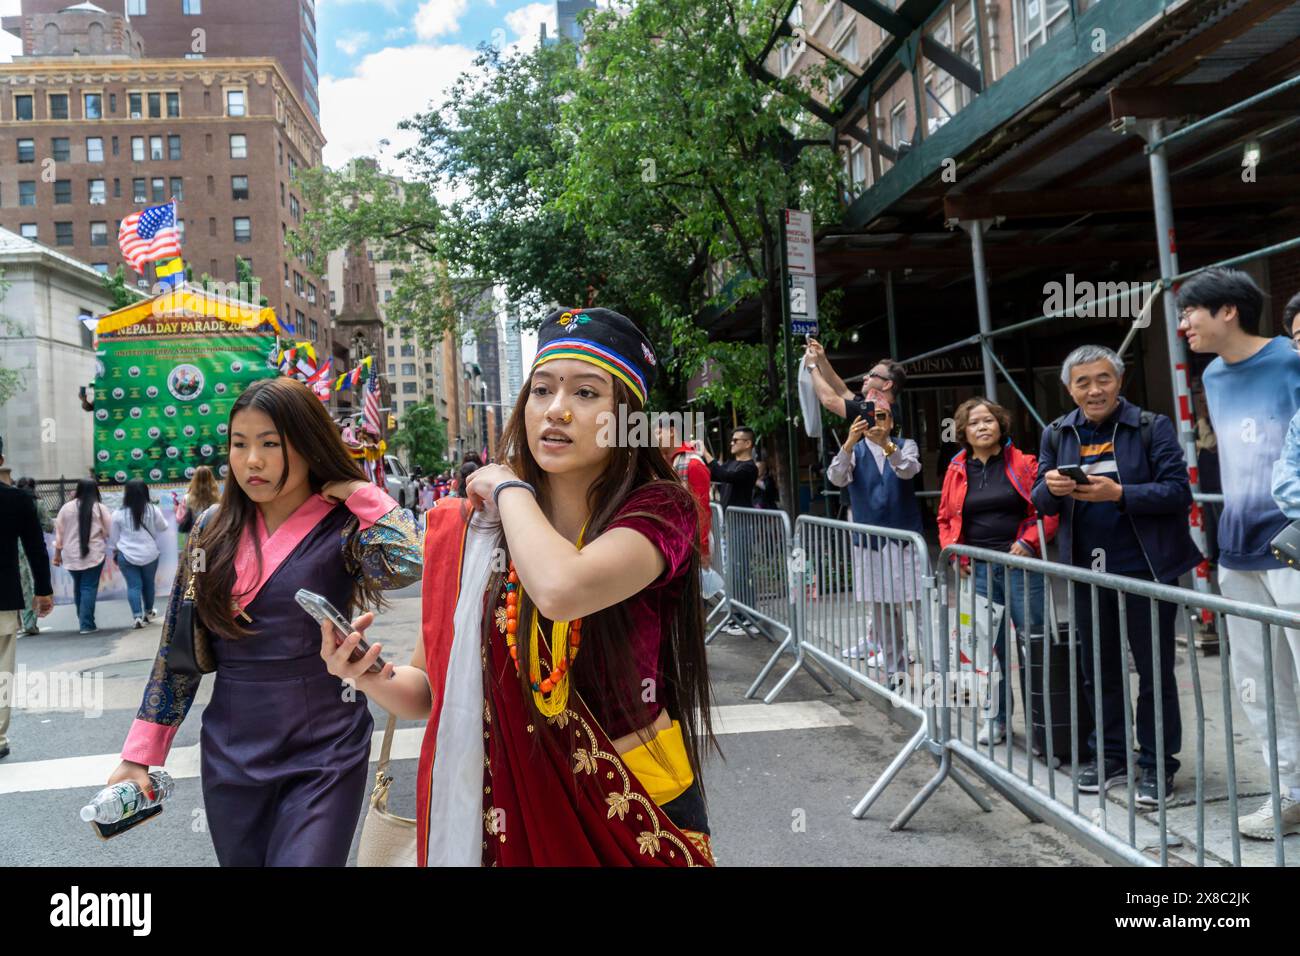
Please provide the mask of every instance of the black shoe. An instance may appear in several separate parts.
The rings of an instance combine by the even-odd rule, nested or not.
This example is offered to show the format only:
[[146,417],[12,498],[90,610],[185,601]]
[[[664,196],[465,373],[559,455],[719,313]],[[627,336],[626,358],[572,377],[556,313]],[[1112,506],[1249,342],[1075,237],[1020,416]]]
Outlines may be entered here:
[[[1159,807],[1159,775],[1158,770],[1151,768],[1143,768],[1137,787],[1136,803],[1145,806]],[[1166,777],[1164,791],[1167,800],[1173,792],[1174,773],[1170,772]]]
[[[1097,765],[1094,764],[1080,769],[1077,779],[1078,787],[1081,793],[1096,793],[1099,789],[1099,778]],[[1126,766],[1122,764],[1107,765],[1105,776],[1104,787],[1107,791],[1112,787],[1125,781],[1126,777]]]
[[10,755],[10,748],[6,745],[0,749],[0,760]]

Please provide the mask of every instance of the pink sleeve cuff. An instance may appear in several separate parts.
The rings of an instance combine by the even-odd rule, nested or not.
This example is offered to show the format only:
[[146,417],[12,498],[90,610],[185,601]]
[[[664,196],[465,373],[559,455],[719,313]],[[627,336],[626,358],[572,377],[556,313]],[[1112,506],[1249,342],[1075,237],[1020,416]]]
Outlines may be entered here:
[[371,527],[381,517],[399,505],[384,491],[375,484],[367,484],[351,494],[346,500],[346,507],[359,518],[361,531]]
[[164,766],[173,739],[180,725],[165,725],[148,722],[138,718],[134,720],[121,754],[122,759],[148,766]]

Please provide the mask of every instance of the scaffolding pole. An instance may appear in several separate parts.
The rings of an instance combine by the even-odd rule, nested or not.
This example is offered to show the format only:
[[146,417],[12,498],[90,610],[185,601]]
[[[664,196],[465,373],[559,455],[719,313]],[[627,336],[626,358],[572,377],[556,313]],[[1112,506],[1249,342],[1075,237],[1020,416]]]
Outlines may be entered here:
[[992,336],[991,312],[988,294],[988,286],[984,252],[983,236],[985,220],[975,220],[968,222],[960,222],[961,227],[970,235],[979,326],[980,332],[978,338],[982,351],[982,368],[986,398],[997,403],[996,375],[991,357],[993,349],[989,340]]
[[[1157,119],[1139,124],[1138,133],[1153,147],[1148,154],[1161,277],[1165,332],[1176,416],[1175,422],[1183,449],[1193,498],[1190,515],[1190,528],[1194,542],[1202,555],[1208,554],[1208,543],[1203,524],[1201,506],[1194,498],[1200,491],[1194,427],[1191,402],[1188,358],[1184,341],[1178,334],[1178,314],[1174,289],[1175,277],[1179,274],[1170,179],[1164,138],[1165,120]],[[1194,572],[1193,581],[1196,591],[1210,592],[1208,561],[1204,559]]]

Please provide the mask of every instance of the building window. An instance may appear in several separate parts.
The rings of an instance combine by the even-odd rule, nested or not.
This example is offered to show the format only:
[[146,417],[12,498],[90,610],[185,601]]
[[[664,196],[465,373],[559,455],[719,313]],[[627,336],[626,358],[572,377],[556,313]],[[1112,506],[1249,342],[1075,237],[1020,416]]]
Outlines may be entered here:
[[[216,221],[215,217],[209,217],[209,237],[216,237]],[[215,274],[215,268],[212,273]]]
[[415,357],[415,349],[413,344],[407,343],[402,345],[401,346],[400,353],[402,357]]
[[227,116],[245,116],[245,91],[241,90],[227,90],[226,94]]
[[182,15],[198,15],[202,13],[202,5],[201,0],[182,0]]
[[233,221],[234,225],[234,242],[251,242],[251,219],[248,217],[235,217]]
[[317,294],[317,290],[314,284],[308,283],[307,286],[307,301],[311,304],[316,304]]
[[295,310],[295,329],[305,330],[305,316],[301,310]]
[[417,374],[416,367],[416,363],[401,363],[401,374],[405,376],[414,376]]
[[132,161],[141,162],[145,161],[145,141],[143,137],[132,137],[131,143],[132,145]]
[[113,156],[119,156],[119,140],[117,136],[111,136],[111,150]]
[[88,200],[91,205],[99,205],[106,204],[107,195],[106,192],[106,183],[104,179],[90,179],[88,182]]
[[285,186],[283,182],[279,183],[280,197],[280,201],[282,208],[286,206],[286,197]]
[[20,227],[20,234],[24,239],[38,240],[38,224],[34,223],[23,223]]
[[288,169],[290,182],[293,181],[296,174],[297,162],[291,154],[288,158]]
[[66,120],[69,118],[68,107],[68,94],[49,94],[49,119]]
[[34,119],[34,97],[31,95],[17,95],[14,100],[15,106],[15,116],[17,120],[24,121],[29,121]]
[[170,118],[175,118],[180,116],[180,100],[178,92],[166,92],[167,116]]
[[163,147],[163,138],[160,136],[150,136],[150,158],[154,161],[160,161],[164,158]]
[[119,178],[114,178],[113,183],[113,194],[114,198],[121,198],[121,182]]
[[[839,59],[856,67],[859,63],[859,56],[856,27],[849,30],[841,41],[834,48],[836,55]],[[834,98],[846,85],[850,74],[841,68],[837,74],[828,84],[828,93]]]
[[71,204],[72,200],[72,191],[71,180],[62,179],[64,180],[56,180],[54,184],[54,204]]
[[104,275],[108,275],[109,271],[109,267],[108,263],[93,263],[92,266],[96,271]]
[[154,203],[161,203],[165,201],[166,197],[166,180],[162,177],[154,177],[151,181],[151,201]]
[[103,140],[101,137],[88,137],[86,141],[87,162],[104,162]]
[[229,138],[230,148],[230,157],[233,159],[247,159],[247,138],[245,134],[231,134]]
[[127,12],[128,16],[143,16],[147,14],[147,0],[127,0]]
[[34,139],[19,139],[17,142],[17,157],[19,163],[33,163],[35,160],[35,152]]
[[171,197],[182,202],[184,198],[183,177],[171,177],[169,180],[169,189]]
[[151,92],[147,94],[148,106],[148,114],[150,118],[160,118],[162,110],[162,98],[161,93],[155,92]]
[[300,223],[301,213],[301,208],[298,199],[292,195],[288,196],[290,201],[289,206],[291,216],[296,223]]
[[302,298],[304,292],[304,280],[302,275],[295,270],[293,273],[293,286],[295,294]]
[[417,394],[418,386],[418,382],[408,381],[402,383],[402,390],[403,394]]
[[138,204],[147,202],[146,185],[146,180],[143,178],[133,178],[133,202]]
[[391,289],[384,289],[384,301],[389,302],[392,298],[392,294],[393,294]]
[[319,339],[319,324],[314,318],[309,321],[311,333],[311,337],[314,341]]
[[1019,40],[1018,49],[1022,60],[1040,47],[1051,37],[1060,32],[1069,24],[1070,0],[1017,0],[1015,5],[1016,23]]
[[390,344],[387,348],[387,354],[390,359],[395,357],[395,347]]
[[910,145],[907,140],[907,105],[905,101],[896,106],[891,113],[891,143],[896,147],[906,144]]
[[107,222],[90,222],[90,244],[93,246],[107,246],[108,242]]
[[73,223],[69,222],[55,222],[56,238],[56,245],[61,246],[74,246]]
[[84,118],[88,120],[96,120],[102,118],[102,94],[94,93],[88,93],[84,95]]
[[130,118],[137,119],[142,117],[143,103],[143,98],[141,93],[136,92],[128,93],[129,113]]
[[51,143],[52,155],[54,160],[64,162],[70,161],[70,139],[66,137],[53,137]]
[[182,160],[181,136],[172,134],[167,137],[168,145],[168,160]]
[[184,218],[178,218],[177,222],[178,234],[181,243],[184,244],[186,237],[186,226]]
[[231,176],[232,192],[232,200],[247,200],[249,197],[249,188],[248,177],[244,175]]
[[284,165],[284,156],[283,141],[278,139],[277,140],[277,159],[278,165]]

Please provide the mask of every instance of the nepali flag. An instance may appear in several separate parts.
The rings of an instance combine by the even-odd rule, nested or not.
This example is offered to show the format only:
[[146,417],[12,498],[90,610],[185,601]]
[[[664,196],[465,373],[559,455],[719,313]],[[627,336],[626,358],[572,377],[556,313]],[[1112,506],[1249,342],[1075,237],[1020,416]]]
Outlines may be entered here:
[[181,256],[180,238],[174,202],[148,207],[141,212],[132,214],[121,221],[118,238],[119,246],[123,256],[137,273],[143,273],[143,266],[147,263]]

